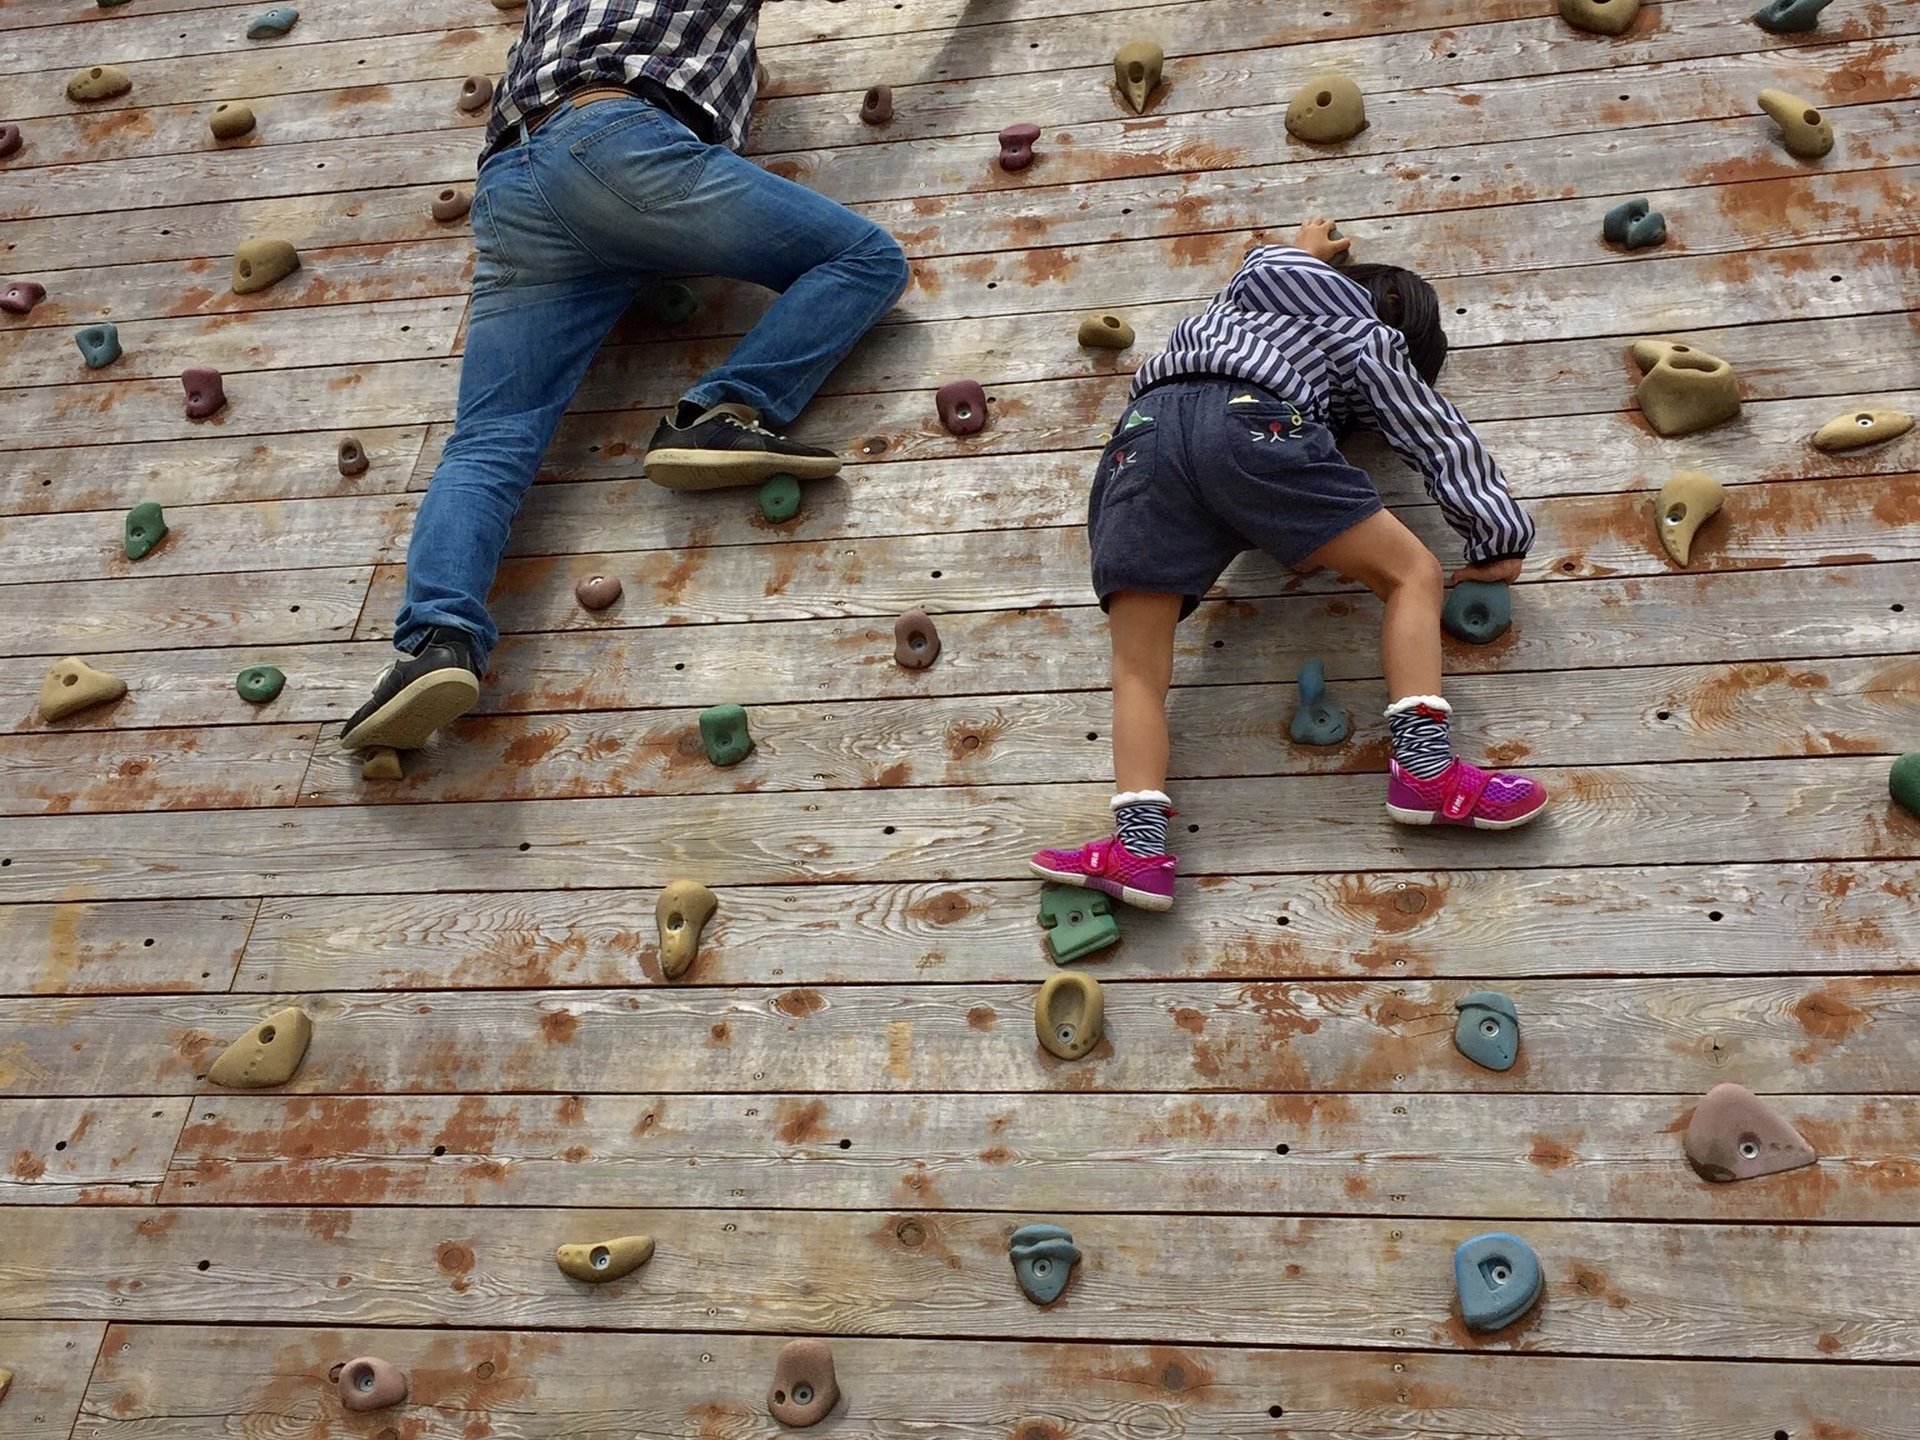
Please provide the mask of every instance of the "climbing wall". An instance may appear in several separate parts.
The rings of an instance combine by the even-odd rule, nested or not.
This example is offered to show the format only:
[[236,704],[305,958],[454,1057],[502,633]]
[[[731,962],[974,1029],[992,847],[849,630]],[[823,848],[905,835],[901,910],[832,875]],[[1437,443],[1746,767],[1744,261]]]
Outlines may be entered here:
[[[484,114],[459,108],[469,76],[497,76],[523,15],[479,0],[308,0],[285,35],[247,36],[265,4],[0,0],[0,116],[23,140],[0,164],[0,279],[45,287],[0,339],[0,1367],[6,1440],[769,1436],[777,1356],[796,1337],[828,1341],[843,1398],[818,1433],[957,1440],[1454,1435],[1912,1440],[1919,1413],[1920,823],[1887,798],[1890,758],[1920,747],[1920,435],[1827,455],[1808,436],[1837,415],[1920,410],[1920,5],[1837,0],[1808,32],[1769,34],[1741,0],[1651,2],[1617,38],[1574,29],[1553,0],[854,0],[766,4],[755,155],[889,227],[913,257],[914,286],[797,427],[853,461],[775,526],[747,491],[671,495],[639,473],[658,413],[755,318],[764,296],[698,279],[691,319],[627,318],[590,373],[521,518],[493,605],[505,633],[480,709],[389,781],[366,778],[335,737],[385,660],[409,526],[453,417],[471,237],[433,204],[470,183]],[[1385,819],[1377,604],[1346,582],[1244,559],[1181,632],[1173,707],[1181,899],[1070,971],[1049,959],[1026,855],[1098,832],[1109,792],[1105,644],[1081,531],[1089,472],[1135,366],[1226,280],[1251,237],[1285,238],[1311,212],[1333,215],[1363,254],[1433,276],[1455,346],[1443,387],[1478,425],[1541,527],[1505,636],[1447,648],[1461,746],[1546,780],[1552,814],[1506,837],[1403,831]],[[1722,1082],[1755,1091],[1819,1158],[1789,1172],[1714,1184],[1690,1169],[1682,1142],[1702,1096]],[[1734,367],[1739,415],[1689,436],[1656,435],[1636,401],[1635,340],[1674,339]],[[1054,973],[1099,979],[1105,1036],[1079,1060],[1036,1043],[1035,996]],[[1371,125],[1332,147],[1288,136],[1288,101],[1322,70],[1357,81]],[[1724,497],[1678,564],[1656,530],[1656,495],[1678,470],[1712,475]],[[1503,1329],[1469,1329],[1454,1251],[1488,1232],[1464,1279],[1545,1280],[1540,1301]],[[663,975],[655,901],[677,879],[718,897],[691,968]],[[1293,743],[1294,675],[1315,657],[1356,732],[1332,749]],[[125,696],[45,722],[42,681],[68,655],[126,683]],[[403,1407],[350,1415],[330,1382],[358,1356],[405,1374]],[[1360,442],[1391,504],[1450,560],[1453,540],[1406,469]],[[1799,159],[1755,97],[1773,87],[1821,109],[1832,151]],[[1135,38],[1164,47],[1166,76],[1137,117],[1114,86],[1113,52]],[[280,1059],[307,1015],[312,1042],[284,1085],[232,1091],[208,1077],[231,1041],[240,1074]],[[707,762],[695,717],[742,704],[757,747],[729,769]],[[264,291],[232,292],[235,250],[280,238],[301,267]],[[1666,218],[1661,244],[1607,244],[1602,216],[1638,196]],[[979,380],[990,421],[963,439],[940,425],[935,390]],[[895,618],[920,606],[943,642],[931,668],[895,664]],[[591,1275],[596,1244],[650,1236],[646,1264],[602,1286]],[[1081,317],[1104,309],[1137,329],[1131,350],[1082,348]],[[183,371],[218,369],[226,404],[190,420]],[[130,561],[127,512],[149,501],[169,533]],[[998,167],[998,132],[1038,126],[1030,168]],[[129,91],[71,101],[70,78],[121,68]],[[122,353],[90,369],[75,332],[110,323]],[[573,593],[590,574],[621,579],[620,602],[590,613]],[[235,689],[256,666],[286,677],[260,704]],[[253,128],[216,140],[219,105],[249,107]],[[860,120],[877,84],[892,86],[892,120]]]

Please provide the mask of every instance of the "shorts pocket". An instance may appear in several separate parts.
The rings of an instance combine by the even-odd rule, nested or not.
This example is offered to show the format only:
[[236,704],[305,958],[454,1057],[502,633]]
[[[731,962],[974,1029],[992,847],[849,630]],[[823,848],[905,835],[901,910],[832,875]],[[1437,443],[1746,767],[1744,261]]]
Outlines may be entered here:
[[1107,443],[1102,452],[1093,481],[1095,505],[1111,505],[1143,491],[1154,475],[1159,453],[1159,430],[1151,417],[1142,417],[1144,422],[1125,428]]

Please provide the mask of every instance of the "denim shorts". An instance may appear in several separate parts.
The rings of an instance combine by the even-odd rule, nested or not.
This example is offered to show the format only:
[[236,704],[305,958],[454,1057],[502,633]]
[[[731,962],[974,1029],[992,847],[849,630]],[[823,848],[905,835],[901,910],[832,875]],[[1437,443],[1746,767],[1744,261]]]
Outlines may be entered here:
[[1330,430],[1305,418],[1295,405],[1243,382],[1208,377],[1158,385],[1130,403],[1099,459],[1088,506],[1093,582],[1103,609],[1116,592],[1134,591],[1182,596],[1181,619],[1190,614],[1237,554],[1256,549],[1291,568],[1384,507],[1370,476],[1343,460]]

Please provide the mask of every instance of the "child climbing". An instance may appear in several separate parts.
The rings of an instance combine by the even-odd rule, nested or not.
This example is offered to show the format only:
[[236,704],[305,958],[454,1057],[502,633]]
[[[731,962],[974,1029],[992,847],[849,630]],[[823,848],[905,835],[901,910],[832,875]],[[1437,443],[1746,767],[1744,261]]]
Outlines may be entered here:
[[1398,823],[1506,829],[1525,824],[1547,804],[1544,788],[1530,778],[1487,772],[1454,755],[1449,734],[1450,706],[1441,694],[1442,566],[1422,542],[1384,508],[1368,474],[1344,462],[1334,435],[1359,424],[1374,427],[1421,475],[1450,525],[1465,538],[1465,561],[1452,580],[1513,581],[1535,529],[1464,417],[1431,389],[1448,349],[1432,287],[1408,270],[1380,265],[1331,266],[1350,246],[1325,218],[1304,223],[1292,246],[1255,247],[1208,310],[1177,325],[1165,351],[1140,367],[1126,408],[1095,470],[1089,508],[1093,584],[1109,620],[1112,660],[1115,834],[1073,850],[1042,850],[1031,868],[1047,880],[1097,889],[1143,909],[1171,909],[1177,862],[1167,851],[1169,739],[1165,708],[1177,628],[1237,554],[1255,548],[1304,573],[1322,569],[1358,579],[1385,602],[1381,644],[1392,749],[1386,809]]

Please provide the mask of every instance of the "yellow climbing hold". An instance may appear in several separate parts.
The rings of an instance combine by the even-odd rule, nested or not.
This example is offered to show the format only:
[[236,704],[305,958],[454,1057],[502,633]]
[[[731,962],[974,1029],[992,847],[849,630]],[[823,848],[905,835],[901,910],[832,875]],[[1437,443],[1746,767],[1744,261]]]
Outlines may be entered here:
[[647,1263],[655,1252],[655,1242],[648,1236],[631,1235],[591,1244],[561,1245],[556,1252],[556,1262],[562,1272],[575,1279],[591,1284],[602,1284],[624,1277]]
[[1758,105],[1781,126],[1783,142],[1789,153],[1802,159],[1815,159],[1825,156],[1832,149],[1834,141],[1831,125],[1817,108],[1792,93],[1777,89],[1765,89],[1758,94]]
[[1696,471],[1679,471],[1660,490],[1656,505],[1656,527],[1662,543],[1670,557],[1682,567],[1689,563],[1691,547],[1699,528],[1722,508],[1725,488],[1712,476]]
[[87,67],[78,72],[67,82],[66,93],[69,99],[84,102],[114,98],[129,92],[132,87],[132,81],[125,71],[113,65]]
[[300,258],[294,246],[283,238],[260,238],[242,242],[233,255],[231,290],[237,294],[248,294],[266,289],[300,268]]
[[93,668],[77,657],[68,657],[57,662],[46,675],[40,692],[38,708],[43,721],[56,721],[95,705],[118,699],[127,693],[127,685],[119,678]]
[[1292,98],[1285,115],[1286,130],[1297,138],[1314,144],[1334,144],[1350,139],[1367,127],[1364,99],[1358,85],[1348,77],[1331,72],[1311,77]]
[[1910,431],[1914,424],[1914,417],[1903,412],[1884,410],[1867,410],[1843,414],[1824,424],[1811,439],[1815,447],[1826,452],[1845,452],[1896,439]]
[[266,1088],[286,1083],[300,1067],[313,1035],[312,1021],[297,1005],[272,1014],[227,1048],[210,1068],[207,1079],[223,1087],[242,1089]]

